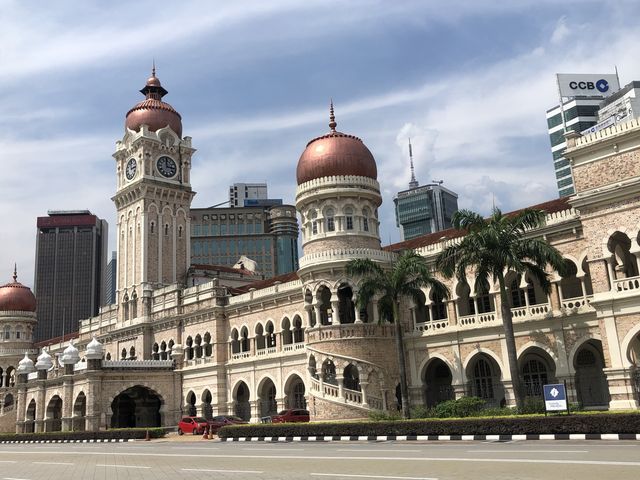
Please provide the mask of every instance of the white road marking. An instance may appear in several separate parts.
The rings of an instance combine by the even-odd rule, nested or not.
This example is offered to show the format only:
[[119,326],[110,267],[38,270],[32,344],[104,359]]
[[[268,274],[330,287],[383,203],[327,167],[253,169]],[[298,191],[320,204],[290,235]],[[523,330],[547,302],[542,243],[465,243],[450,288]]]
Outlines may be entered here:
[[189,469],[183,468],[182,471],[197,472],[201,472],[224,473],[246,473],[261,474],[264,472],[262,471],[240,470],[235,470],[213,469]]
[[[386,452],[397,453],[398,451],[399,450],[385,449],[368,449],[352,448],[350,449],[337,449],[337,451],[350,452],[373,452],[377,453],[382,452]],[[418,453],[423,451],[424,450],[410,449],[402,449],[402,452],[414,452]]]
[[[171,449],[180,450],[219,450],[219,448],[217,447],[170,447]],[[149,447],[144,447],[147,448]]]
[[126,465],[106,464],[97,464],[94,466],[99,467],[106,467],[123,468],[127,468],[146,469],[151,469],[151,467],[149,466],[140,466]]
[[39,462],[35,461],[30,463],[33,463],[31,464],[50,465],[75,465],[74,463],[56,462]]
[[589,450],[511,450],[507,449],[501,450],[493,450],[476,449],[472,450],[467,450],[467,452],[497,453],[589,453]]
[[3,480],[31,480],[29,479],[20,478],[8,477],[3,477]]
[[293,452],[304,451],[304,449],[294,449],[274,448],[245,448],[242,450],[247,451],[268,451],[289,452]]
[[[309,456],[303,457],[291,455],[250,455],[244,454],[240,455],[220,454],[211,455],[195,454],[142,453],[116,452],[120,456],[133,456],[198,458],[243,459],[280,460],[334,460],[343,461],[347,460],[407,462],[439,462],[506,463],[556,464],[601,465],[636,467],[640,466],[640,461],[613,461],[536,459],[492,458],[446,457],[402,457],[390,456],[386,457],[358,456]],[[0,450],[0,454],[8,454],[12,455],[23,454],[27,455],[42,454],[49,455],[53,452],[41,452],[34,450]],[[54,453],[58,455],[86,455],[86,452],[62,450]],[[114,452],[91,452],[90,455],[114,455]],[[104,465],[108,466],[119,466],[117,465]],[[141,468],[152,468],[150,467],[137,467]]]
[[365,478],[388,479],[416,480],[438,480],[437,478],[431,477],[416,477],[394,476],[378,476],[374,475],[352,474],[339,474],[317,473],[310,473],[311,476],[339,477],[341,478],[345,477],[356,478]]

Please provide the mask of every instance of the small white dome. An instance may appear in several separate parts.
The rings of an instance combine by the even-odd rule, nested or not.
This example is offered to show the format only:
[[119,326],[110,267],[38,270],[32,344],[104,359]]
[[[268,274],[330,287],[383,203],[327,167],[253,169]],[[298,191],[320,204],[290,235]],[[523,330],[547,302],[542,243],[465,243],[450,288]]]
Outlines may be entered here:
[[74,365],[79,362],[80,358],[78,349],[74,346],[73,341],[70,341],[69,346],[65,349],[61,358],[61,363],[65,365]]
[[36,369],[41,370],[49,370],[53,365],[52,357],[48,353],[44,348],[41,354],[37,358],[36,364],[35,365]]
[[86,346],[86,358],[90,360],[95,360],[102,359],[104,352],[103,345],[99,342],[95,336],[94,336],[90,343]]
[[18,364],[17,370],[16,370],[18,375],[23,374],[28,374],[34,372],[35,370],[34,362],[29,358],[28,353],[25,352],[25,356]]

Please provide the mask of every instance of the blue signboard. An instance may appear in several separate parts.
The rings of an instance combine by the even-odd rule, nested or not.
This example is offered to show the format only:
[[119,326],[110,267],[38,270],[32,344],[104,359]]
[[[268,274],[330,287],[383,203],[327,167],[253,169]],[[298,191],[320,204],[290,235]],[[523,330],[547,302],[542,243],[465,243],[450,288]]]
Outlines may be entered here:
[[566,389],[564,384],[549,384],[543,386],[545,405],[546,411],[563,411],[568,410]]

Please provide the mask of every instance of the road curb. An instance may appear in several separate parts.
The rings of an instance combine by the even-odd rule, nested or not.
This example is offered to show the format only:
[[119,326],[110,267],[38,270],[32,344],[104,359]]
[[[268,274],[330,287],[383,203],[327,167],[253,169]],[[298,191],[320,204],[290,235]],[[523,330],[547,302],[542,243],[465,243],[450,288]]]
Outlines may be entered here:
[[56,443],[115,443],[132,442],[136,439],[84,439],[82,440],[0,440],[0,444],[33,444]]
[[227,442],[320,442],[351,441],[462,441],[503,441],[526,440],[640,440],[640,434],[535,434],[519,435],[409,435],[403,436],[399,435],[377,436],[307,436],[285,437],[254,437],[222,438],[218,441]]

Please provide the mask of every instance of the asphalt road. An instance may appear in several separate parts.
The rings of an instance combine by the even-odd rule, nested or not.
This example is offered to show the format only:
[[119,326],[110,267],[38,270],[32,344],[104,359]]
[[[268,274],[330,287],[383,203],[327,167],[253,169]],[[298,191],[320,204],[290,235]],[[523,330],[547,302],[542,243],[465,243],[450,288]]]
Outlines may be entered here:
[[640,479],[640,441],[526,441],[504,442],[343,442],[321,443],[225,443],[195,439],[191,442],[166,440],[117,444],[54,444],[0,445],[0,480],[89,479],[188,479],[192,480],[217,479],[392,480],[514,479],[585,480]]

